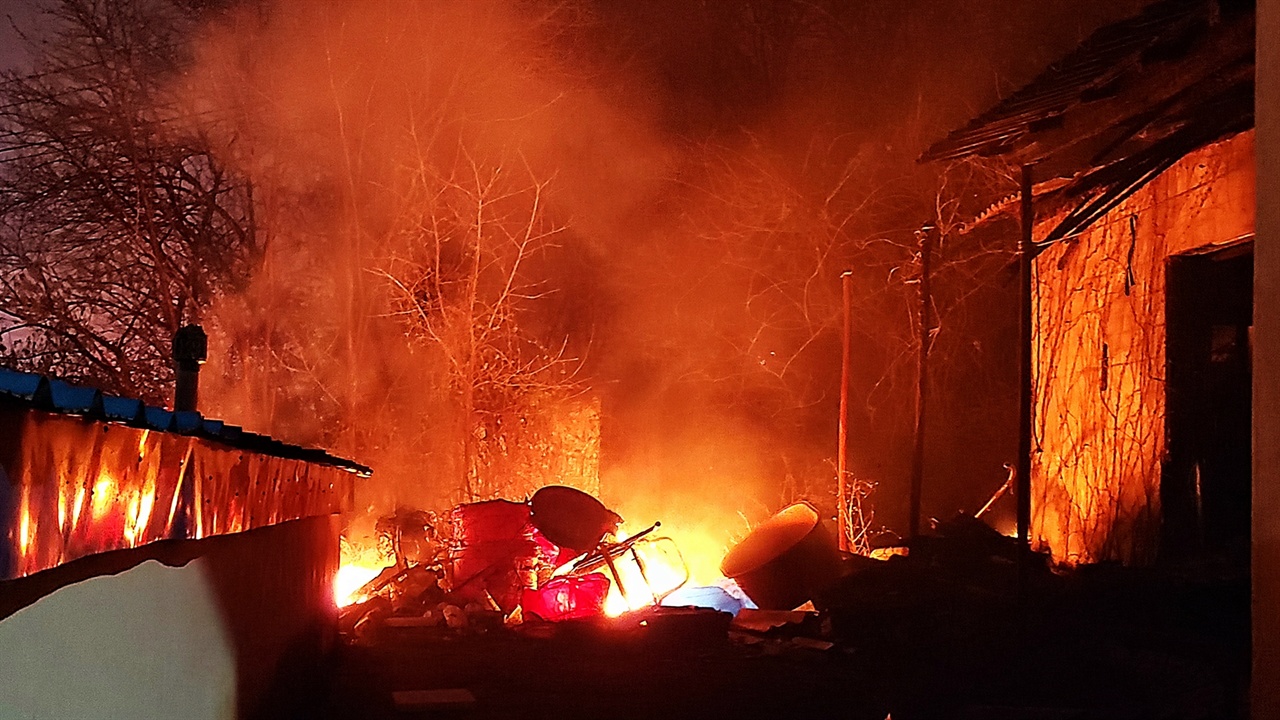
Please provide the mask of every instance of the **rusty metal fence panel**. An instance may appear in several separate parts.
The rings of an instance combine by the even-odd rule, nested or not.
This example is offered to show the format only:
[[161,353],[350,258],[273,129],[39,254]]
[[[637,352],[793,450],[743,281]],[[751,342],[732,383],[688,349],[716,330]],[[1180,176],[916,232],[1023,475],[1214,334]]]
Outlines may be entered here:
[[356,474],[348,468],[301,459],[273,456],[199,437],[17,406],[0,408],[0,580],[26,576],[92,554],[133,547],[168,539],[196,539],[239,532],[302,518],[342,512],[350,503]]

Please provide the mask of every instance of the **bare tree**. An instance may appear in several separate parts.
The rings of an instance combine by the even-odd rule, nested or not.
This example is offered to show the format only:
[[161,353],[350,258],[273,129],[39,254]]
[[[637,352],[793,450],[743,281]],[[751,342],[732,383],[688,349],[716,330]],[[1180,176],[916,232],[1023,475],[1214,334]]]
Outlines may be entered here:
[[[245,294],[220,300],[212,326],[226,353],[212,361],[208,381],[218,385],[218,411],[257,429],[361,457],[379,470],[357,500],[366,507],[437,506],[449,499],[485,496],[559,475],[566,461],[553,439],[567,427],[543,421],[560,413],[586,428],[599,421],[589,397],[577,397],[574,354],[555,318],[554,242],[562,233],[564,211],[549,212],[553,180],[547,137],[529,131],[558,117],[565,91],[548,45],[560,32],[575,33],[591,20],[572,3],[418,3],[389,0],[358,8],[337,4],[263,5],[263,12],[241,12],[207,28],[196,85],[197,104],[221,108],[232,120],[215,128],[233,165],[253,175],[258,224],[271,245]],[[594,456],[599,434],[583,430],[583,456]],[[532,147],[528,163],[516,147]],[[594,476],[590,459],[579,476]]]
[[47,13],[56,35],[43,44],[34,74],[7,73],[0,81],[0,320],[5,361],[28,369],[44,371],[163,403],[170,375],[168,346],[173,333],[184,323],[196,320],[215,297],[242,282],[261,246],[254,232],[252,188],[217,161],[206,138],[191,128],[169,91],[189,59],[186,41],[199,13],[175,0],[60,0]]
[[509,454],[500,448],[537,444],[520,429],[534,416],[548,413],[552,402],[567,400],[577,389],[574,378],[578,364],[566,351],[570,339],[548,337],[532,331],[528,316],[551,289],[536,268],[564,227],[549,220],[545,208],[548,181],[538,179],[519,155],[485,160],[473,157],[461,143],[440,167],[430,161],[431,153],[421,152],[411,168],[398,225],[404,237],[396,246],[406,249],[377,271],[392,285],[394,314],[404,322],[412,342],[424,344],[442,360],[457,413],[457,443],[462,496],[471,499],[495,496],[510,489],[512,477],[501,477],[496,457]]

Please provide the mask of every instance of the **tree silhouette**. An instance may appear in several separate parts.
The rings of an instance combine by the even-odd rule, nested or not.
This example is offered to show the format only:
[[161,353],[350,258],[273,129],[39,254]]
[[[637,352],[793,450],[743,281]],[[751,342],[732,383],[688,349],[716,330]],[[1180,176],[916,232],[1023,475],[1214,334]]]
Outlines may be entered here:
[[40,45],[35,73],[7,72],[0,81],[0,335],[6,361],[21,368],[47,372],[159,403],[166,401],[172,373],[168,356],[171,336],[181,325],[198,320],[215,297],[242,282],[262,247],[254,229],[252,187],[218,161],[208,139],[192,127],[171,90],[191,58],[185,40],[201,13],[190,5],[164,0],[59,0],[47,13],[54,34]]

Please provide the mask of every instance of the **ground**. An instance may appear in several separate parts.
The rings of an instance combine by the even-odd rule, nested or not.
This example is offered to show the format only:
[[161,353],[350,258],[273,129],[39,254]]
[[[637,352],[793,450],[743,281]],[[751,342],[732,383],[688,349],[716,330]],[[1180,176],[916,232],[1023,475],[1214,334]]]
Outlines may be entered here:
[[[732,630],[706,615],[615,628],[596,623],[461,635],[443,628],[383,628],[343,646],[309,716],[333,720],[442,716],[441,709],[415,714],[398,711],[391,699],[396,690],[466,688],[476,703],[442,714],[474,718],[827,718],[1076,718],[1245,718],[1249,651],[1248,582],[1239,574],[1204,570],[1134,570],[1104,566],[1033,576],[1019,597],[1013,570],[990,564],[985,571],[946,572],[919,562],[901,563],[836,589],[831,609],[802,626],[783,627],[760,637]],[[834,645],[821,649],[795,636],[826,639]]]
[[466,716],[480,718],[611,718],[616,720],[669,717],[740,718],[822,717],[840,710],[843,717],[885,717],[885,712],[868,690],[852,680],[850,659],[806,650],[784,657],[765,657],[725,641],[688,641],[677,638],[654,642],[635,637],[612,641],[589,637],[543,640],[502,634],[453,640],[418,641],[405,637],[387,639],[369,647],[348,648],[335,689],[337,694],[328,718],[397,718],[391,699],[392,690],[465,687],[476,696],[476,705]]

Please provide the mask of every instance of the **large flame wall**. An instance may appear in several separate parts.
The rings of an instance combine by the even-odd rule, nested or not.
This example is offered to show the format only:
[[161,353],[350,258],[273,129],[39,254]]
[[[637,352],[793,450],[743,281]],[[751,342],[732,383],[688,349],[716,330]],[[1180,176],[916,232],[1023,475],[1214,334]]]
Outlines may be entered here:
[[[1158,545],[1161,466],[1165,451],[1165,272],[1169,256],[1248,238],[1254,229],[1254,139],[1251,131],[1192,153],[1125,201],[1078,238],[1049,247],[1035,262],[1034,360],[1033,539],[1050,548],[1056,560],[1075,563],[1108,560],[1140,563],[1152,561]],[[1041,236],[1053,225],[1038,227]]]
[[92,554],[176,538],[195,539],[244,531],[297,519],[341,512],[351,498],[353,475],[336,467],[244,451],[203,439],[15,407],[0,408],[0,476],[0,511],[0,579],[22,577]]

